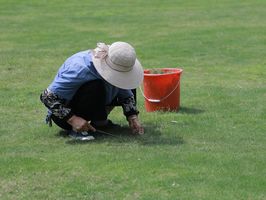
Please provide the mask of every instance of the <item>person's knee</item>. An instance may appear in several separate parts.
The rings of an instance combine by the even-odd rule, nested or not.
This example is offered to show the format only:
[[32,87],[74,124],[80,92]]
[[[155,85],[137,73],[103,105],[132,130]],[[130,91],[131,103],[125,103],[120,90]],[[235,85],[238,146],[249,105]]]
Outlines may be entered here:
[[87,99],[87,98],[91,99],[104,100],[105,98],[105,89],[104,82],[101,80],[94,80],[85,83],[79,88],[75,95],[73,99],[73,101],[76,101],[76,99]]
[[70,106],[72,110],[73,113],[87,120],[96,119],[104,119],[106,118],[105,103],[105,97],[106,95],[104,83],[102,80],[94,80],[86,83],[82,85],[76,93],[74,97],[71,102]]
[[106,95],[106,93],[104,83],[102,80],[95,80],[87,83],[90,84],[90,88],[92,89],[91,94],[95,95],[92,97],[96,99],[97,99],[101,100],[100,99],[104,100]]
[[98,80],[89,81],[85,83],[81,86],[79,90],[80,90],[97,91],[95,92],[100,91],[101,91],[101,93],[105,92],[104,82],[101,80],[96,79]]

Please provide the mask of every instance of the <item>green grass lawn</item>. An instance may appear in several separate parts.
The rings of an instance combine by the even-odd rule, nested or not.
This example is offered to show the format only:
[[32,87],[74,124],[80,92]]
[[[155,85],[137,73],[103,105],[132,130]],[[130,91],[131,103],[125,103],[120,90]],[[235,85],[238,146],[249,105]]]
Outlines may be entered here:
[[[197,0],[193,1],[169,0],[165,1],[153,0],[68,1],[64,0],[45,1],[22,0],[0,0],[0,152],[0,199],[172,199],[242,199],[259,200],[266,199],[266,45],[266,0],[261,0]],[[60,129],[55,126],[49,128],[44,123],[45,109],[39,100],[39,95],[52,80],[57,70],[67,57],[81,50],[95,47],[96,42],[101,41],[111,43],[119,40],[128,42],[135,46],[139,59],[145,68],[180,67],[184,70],[181,83],[181,108],[179,112],[145,112],[144,99],[138,91],[138,104],[141,119],[145,127],[145,135],[140,137],[132,137],[124,130],[120,138],[102,137],[90,143],[78,143],[60,135]],[[109,118],[125,127],[127,123],[120,108],[116,108]]]

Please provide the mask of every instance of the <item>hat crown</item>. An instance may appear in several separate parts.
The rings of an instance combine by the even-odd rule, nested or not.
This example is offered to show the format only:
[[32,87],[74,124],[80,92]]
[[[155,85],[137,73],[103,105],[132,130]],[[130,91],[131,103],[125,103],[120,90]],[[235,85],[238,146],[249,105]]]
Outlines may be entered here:
[[125,42],[115,42],[109,47],[109,51],[108,54],[109,58],[113,64],[118,65],[126,69],[131,69],[134,65],[136,61],[136,53],[133,47],[129,44]]

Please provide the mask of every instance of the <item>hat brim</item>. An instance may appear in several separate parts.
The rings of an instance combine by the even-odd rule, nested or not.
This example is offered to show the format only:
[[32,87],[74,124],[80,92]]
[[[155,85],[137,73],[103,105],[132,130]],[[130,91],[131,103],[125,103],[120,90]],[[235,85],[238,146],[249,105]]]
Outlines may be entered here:
[[137,58],[135,62],[133,69],[127,72],[123,72],[117,71],[111,68],[107,63],[105,59],[101,59],[93,57],[92,55],[92,60],[95,67],[98,73],[109,83],[119,88],[126,89],[134,89],[136,88],[142,83],[144,74],[143,69]]

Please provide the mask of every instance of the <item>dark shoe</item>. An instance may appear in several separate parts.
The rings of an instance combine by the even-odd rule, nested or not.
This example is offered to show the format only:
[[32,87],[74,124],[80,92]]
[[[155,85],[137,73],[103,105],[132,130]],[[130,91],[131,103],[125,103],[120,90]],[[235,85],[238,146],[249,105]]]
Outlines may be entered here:
[[87,132],[76,132],[72,130],[70,131],[69,132],[69,136],[74,139],[77,140],[81,141],[85,141],[94,140],[95,138],[95,137],[91,135]]
[[91,124],[95,129],[99,129],[103,130],[106,129],[121,128],[121,126],[112,122],[112,121],[108,119],[107,122],[107,124],[105,125],[101,125],[103,126],[95,125],[92,121]]

